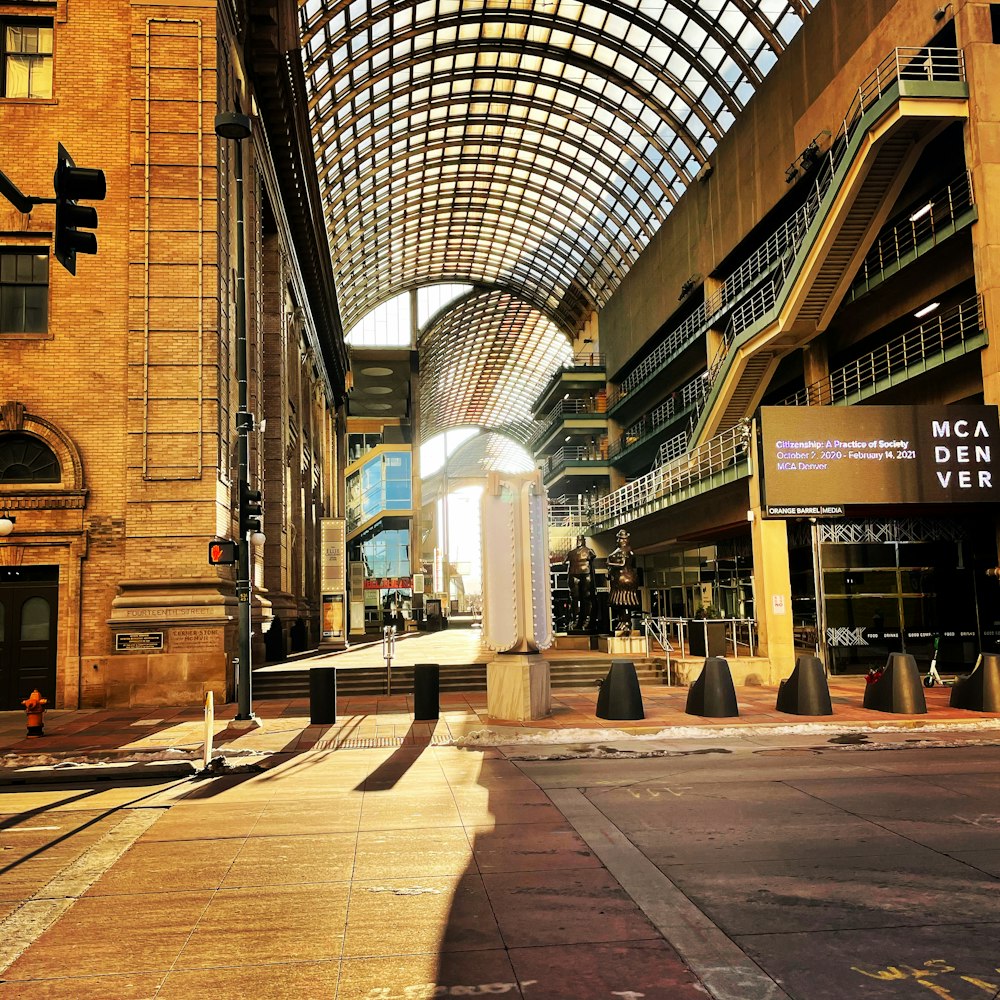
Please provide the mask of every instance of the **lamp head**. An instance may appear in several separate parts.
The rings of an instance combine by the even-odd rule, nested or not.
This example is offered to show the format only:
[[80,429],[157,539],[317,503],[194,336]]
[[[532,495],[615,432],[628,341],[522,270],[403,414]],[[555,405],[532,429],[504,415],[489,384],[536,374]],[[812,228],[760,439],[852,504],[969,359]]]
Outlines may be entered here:
[[248,115],[237,112],[219,112],[215,118],[215,132],[221,138],[233,140],[243,140],[249,138],[251,131],[251,121]]

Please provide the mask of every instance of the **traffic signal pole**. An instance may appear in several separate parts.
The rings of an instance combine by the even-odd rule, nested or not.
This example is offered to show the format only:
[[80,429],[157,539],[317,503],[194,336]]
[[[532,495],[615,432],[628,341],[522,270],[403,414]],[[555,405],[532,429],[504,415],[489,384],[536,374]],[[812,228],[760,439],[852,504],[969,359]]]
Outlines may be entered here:
[[235,308],[236,330],[236,373],[238,393],[238,407],[236,417],[238,471],[237,496],[239,533],[236,587],[238,606],[238,658],[236,667],[237,700],[238,706],[236,721],[249,721],[253,719],[251,696],[252,645],[251,638],[251,570],[249,533],[243,508],[249,488],[249,434],[253,424],[253,417],[248,408],[248,354],[246,319],[246,287],[244,189],[242,142],[237,140],[234,145],[236,196],[236,298]]

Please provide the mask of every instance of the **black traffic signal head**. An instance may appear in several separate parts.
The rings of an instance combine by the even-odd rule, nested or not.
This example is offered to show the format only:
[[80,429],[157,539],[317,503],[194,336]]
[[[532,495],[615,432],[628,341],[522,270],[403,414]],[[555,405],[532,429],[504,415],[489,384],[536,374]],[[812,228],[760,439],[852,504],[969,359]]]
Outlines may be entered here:
[[95,229],[98,225],[97,211],[93,207],[76,204],[80,200],[103,200],[106,196],[106,179],[102,170],[92,168],[76,167],[70,153],[59,143],[57,165],[54,177],[54,188],[56,196],[55,256],[70,273],[76,275],[76,253],[97,254],[97,240],[94,234],[79,229]]
[[248,533],[262,531],[262,524],[263,508],[261,490],[251,490],[247,483],[240,483],[240,498],[239,513],[240,535],[245,538]]
[[214,539],[209,542],[208,559],[210,565],[231,565],[236,563],[238,558],[238,547],[236,541],[228,539]]

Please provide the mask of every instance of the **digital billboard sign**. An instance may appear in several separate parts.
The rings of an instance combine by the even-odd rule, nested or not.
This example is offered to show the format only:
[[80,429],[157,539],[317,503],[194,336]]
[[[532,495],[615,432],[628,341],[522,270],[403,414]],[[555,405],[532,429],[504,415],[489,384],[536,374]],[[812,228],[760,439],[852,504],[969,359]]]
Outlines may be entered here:
[[1000,478],[993,464],[1000,438],[997,406],[937,406],[763,407],[760,412],[761,450],[765,515],[775,517],[805,514],[829,515],[842,514],[845,505],[904,504],[1000,501]]

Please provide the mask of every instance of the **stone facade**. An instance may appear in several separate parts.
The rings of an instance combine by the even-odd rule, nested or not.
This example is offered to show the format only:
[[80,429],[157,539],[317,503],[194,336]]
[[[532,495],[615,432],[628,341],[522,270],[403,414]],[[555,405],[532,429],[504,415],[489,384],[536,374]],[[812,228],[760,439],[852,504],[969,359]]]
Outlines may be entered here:
[[[46,442],[61,462],[59,483],[0,482],[0,510],[16,517],[15,530],[0,542],[0,567],[58,567],[58,612],[50,634],[55,643],[54,691],[44,692],[57,707],[200,703],[207,691],[231,699],[236,642],[233,567],[209,567],[206,548],[211,537],[234,537],[235,451],[235,175],[233,142],[215,137],[216,110],[253,107],[254,81],[244,70],[240,5],[183,2],[74,4],[61,0],[40,12],[0,1],[0,16],[39,17],[54,27],[53,95],[44,99],[0,99],[0,133],[12,138],[0,167],[25,194],[50,197],[57,142],[62,142],[79,165],[104,169],[109,195],[99,205],[98,256],[81,256],[73,278],[51,256],[54,209],[40,204],[27,216],[0,202],[0,249],[49,255],[48,321],[45,333],[0,332],[0,434],[25,433]],[[281,184],[259,118],[252,139],[243,144],[250,410],[267,425],[250,436],[250,483],[264,489],[267,542],[253,553],[255,662],[263,662],[265,632],[278,609],[285,650],[291,624],[314,646],[318,635],[317,518],[337,513],[338,395],[317,348],[317,332],[282,203]]]

